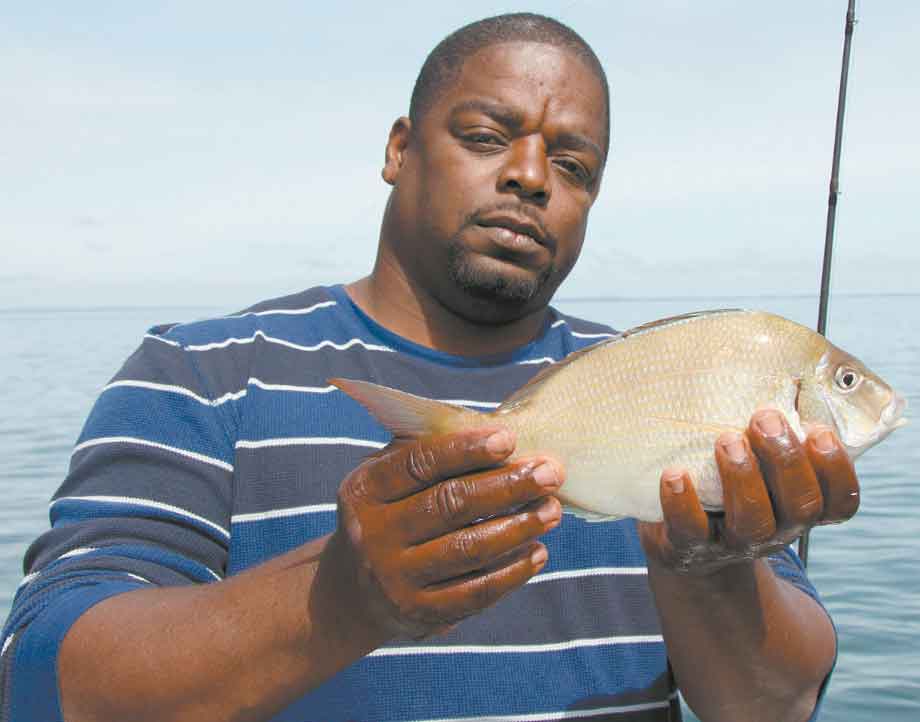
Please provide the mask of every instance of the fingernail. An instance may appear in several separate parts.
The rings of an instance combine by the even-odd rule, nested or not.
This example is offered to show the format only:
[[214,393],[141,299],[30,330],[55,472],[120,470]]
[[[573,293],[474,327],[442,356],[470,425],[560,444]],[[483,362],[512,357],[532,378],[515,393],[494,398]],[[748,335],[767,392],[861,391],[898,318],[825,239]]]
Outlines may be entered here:
[[486,448],[491,454],[501,455],[509,453],[513,448],[513,440],[511,434],[506,430],[502,429],[492,434],[486,441]]
[[547,501],[538,508],[537,515],[541,522],[546,524],[552,521],[557,521],[560,515],[558,505],[551,501]]
[[535,550],[532,554],[530,558],[533,565],[537,567],[542,567],[546,562],[548,558],[548,553],[546,548],[542,546]]
[[724,435],[721,441],[721,445],[730,461],[736,464],[741,464],[747,461],[747,452],[740,434],[730,433]]
[[677,469],[665,469],[662,475],[662,478],[670,493],[675,495],[684,493],[684,483],[682,471]]
[[834,438],[832,432],[829,430],[822,430],[814,438],[814,445],[817,450],[822,453],[829,453],[835,450]]
[[549,464],[544,462],[535,469],[532,474],[534,480],[538,485],[545,486],[554,486],[558,485],[558,479],[555,468]]
[[755,420],[755,424],[760,431],[767,437],[774,438],[781,436],[784,432],[784,428],[781,417],[778,412],[771,410],[767,410],[758,414]]

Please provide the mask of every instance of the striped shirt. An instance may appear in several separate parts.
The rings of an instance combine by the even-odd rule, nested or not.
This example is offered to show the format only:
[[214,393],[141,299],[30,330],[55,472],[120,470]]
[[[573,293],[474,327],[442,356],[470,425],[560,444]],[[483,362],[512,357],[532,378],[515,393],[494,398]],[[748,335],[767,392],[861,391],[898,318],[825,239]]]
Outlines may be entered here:
[[[71,624],[90,606],[115,594],[144,587],[217,582],[335,529],[335,494],[341,481],[367,454],[386,445],[390,436],[361,406],[327,382],[331,376],[362,379],[480,410],[491,409],[541,369],[575,351],[614,334],[610,329],[552,311],[538,338],[515,352],[480,358],[447,355],[409,342],[375,323],[353,304],[340,285],[269,301],[237,315],[200,322],[154,327],[99,397],[75,446],[68,476],[50,504],[52,527],[26,552],[26,574],[5,627],[0,665],[0,720],[61,720],[56,673],[58,647]],[[549,564],[525,586],[445,636],[422,642],[396,642],[374,651],[273,718],[278,722],[617,719],[625,722],[679,720],[680,713],[634,520],[592,523],[567,515],[561,525],[542,538],[549,550]],[[791,552],[771,557],[775,570],[811,595],[815,595]]]

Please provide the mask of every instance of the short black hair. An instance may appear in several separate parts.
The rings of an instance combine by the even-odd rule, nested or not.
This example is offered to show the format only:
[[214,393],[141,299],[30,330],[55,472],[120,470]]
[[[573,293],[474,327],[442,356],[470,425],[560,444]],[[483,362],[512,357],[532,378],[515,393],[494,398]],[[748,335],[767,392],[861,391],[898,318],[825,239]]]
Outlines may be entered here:
[[547,44],[572,52],[590,68],[603,86],[607,131],[603,143],[605,156],[609,148],[610,132],[610,95],[608,82],[603,67],[591,47],[578,33],[555,19],[534,13],[510,13],[487,18],[466,25],[444,38],[428,55],[415,82],[410,102],[409,117],[413,124],[417,124],[420,118],[448,85],[455,81],[465,61],[479,50],[495,44],[513,42],[530,42]]

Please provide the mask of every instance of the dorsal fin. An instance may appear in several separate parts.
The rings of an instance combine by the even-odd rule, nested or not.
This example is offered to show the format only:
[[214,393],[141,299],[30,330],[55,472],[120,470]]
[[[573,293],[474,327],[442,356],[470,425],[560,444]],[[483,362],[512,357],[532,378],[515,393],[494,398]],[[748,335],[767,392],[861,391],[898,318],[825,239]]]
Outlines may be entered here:
[[569,365],[578,361],[581,357],[598,349],[603,346],[621,342],[631,336],[666,327],[670,325],[700,317],[724,313],[744,312],[744,309],[726,308],[691,312],[668,317],[643,324],[632,328],[617,335],[586,347],[570,354],[563,359],[540,371],[525,384],[505,400],[495,413],[502,414],[518,409],[527,403],[548,379]]
[[727,313],[734,313],[745,312],[747,309],[733,308],[722,308],[690,312],[664,318],[639,325],[621,333],[617,338],[625,338],[641,333],[697,318]]

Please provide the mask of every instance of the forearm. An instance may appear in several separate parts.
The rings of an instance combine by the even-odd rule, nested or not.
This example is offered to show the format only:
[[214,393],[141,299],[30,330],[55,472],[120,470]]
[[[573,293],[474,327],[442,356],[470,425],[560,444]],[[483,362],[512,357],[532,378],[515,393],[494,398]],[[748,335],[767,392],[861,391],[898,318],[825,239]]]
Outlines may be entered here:
[[230,579],[211,585],[143,590],[112,597],[91,608],[71,628],[62,644],[59,660],[61,702],[66,722],[113,720],[264,720],[384,642],[385,635],[349,606],[355,599],[326,549],[328,537],[306,545]]
[[809,719],[821,684],[831,669],[835,651],[835,635],[830,621],[817,603],[790,584],[778,578],[764,559],[735,564],[702,578],[672,573],[650,562],[649,580],[656,599],[665,641],[679,687],[691,708],[706,722],[744,721],[799,722]]

